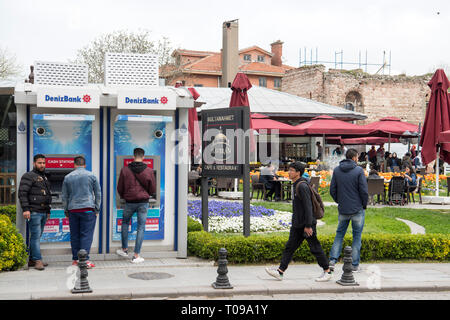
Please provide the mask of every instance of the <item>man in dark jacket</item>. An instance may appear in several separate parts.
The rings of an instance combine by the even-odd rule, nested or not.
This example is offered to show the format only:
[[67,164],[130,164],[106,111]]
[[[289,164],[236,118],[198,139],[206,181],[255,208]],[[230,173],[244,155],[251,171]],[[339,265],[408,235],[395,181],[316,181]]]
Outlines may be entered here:
[[293,183],[293,207],[292,224],[288,241],[283,252],[281,262],[279,268],[266,268],[267,273],[279,280],[283,280],[283,275],[292,259],[294,253],[305,239],[308,243],[311,252],[316,258],[320,267],[322,267],[323,271],[322,275],[315,280],[319,282],[329,281],[332,276],[329,266],[328,260],[317,238],[316,226],[317,222],[313,214],[313,207],[311,197],[311,192],[306,179],[302,177],[305,169],[305,166],[299,162],[289,164],[289,176]]
[[28,266],[33,267],[38,270],[43,270],[47,263],[43,263],[40,248],[40,239],[44,229],[46,222],[50,215],[50,205],[52,200],[50,188],[50,183],[45,174],[45,156],[41,154],[36,154],[33,160],[33,170],[24,174],[21,179],[19,187],[19,201],[23,212],[23,216],[29,223],[30,238],[29,245],[29,259]]
[[330,186],[330,193],[335,202],[338,203],[338,225],[334,242],[330,252],[330,267],[334,269],[335,264],[339,258],[342,248],[342,243],[350,221],[352,221],[353,240],[352,245],[352,263],[354,272],[359,271],[359,266],[361,242],[361,236],[364,226],[365,210],[367,206],[368,198],[368,187],[366,178],[363,169],[357,165],[358,152],[354,149],[349,149],[346,154],[346,159],[341,161],[339,165],[334,170]]
[[145,260],[140,256],[140,250],[142,245],[144,234],[150,197],[156,192],[156,186],[154,172],[143,162],[145,153],[143,149],[139,148],[134,148],[134,162],[130,163],[127,167],[122,168],[119,178],[117,188],[120,197],[126,201],[123,213],[123,217],[121,231],[122,249],[118,249],[116,252],[119,256],[128,257],[128,226],[135,211],[138,217],[138,222],[137,233],[134,251],[134,255],[131,262],[134,263],[140,263]]

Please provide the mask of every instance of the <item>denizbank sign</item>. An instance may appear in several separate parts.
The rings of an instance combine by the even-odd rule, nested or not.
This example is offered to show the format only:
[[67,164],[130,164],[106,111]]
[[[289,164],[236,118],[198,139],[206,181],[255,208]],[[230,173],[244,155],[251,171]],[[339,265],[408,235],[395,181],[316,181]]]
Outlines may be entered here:
[[99,100],[100,91],[94,89],[72,88],[49,88],[43,87],[37,89],[37,106],[40,107],[71,108],[75,108],[98,109],[100,105]]
[[155,110],[176,110],[176,94],[169,89],[154,89],[156,90],[148,89],[141,90],[118,90],[118,109],[132,109]]

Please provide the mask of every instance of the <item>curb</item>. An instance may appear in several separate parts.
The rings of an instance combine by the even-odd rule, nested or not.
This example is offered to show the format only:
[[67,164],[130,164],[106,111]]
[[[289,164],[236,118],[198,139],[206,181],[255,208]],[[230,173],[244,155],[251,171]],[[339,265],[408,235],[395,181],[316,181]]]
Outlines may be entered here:
[[200,297],[229,297],[243,295],[247,295],[270,296],[278,294],[315,294],[336,293],[336,294],[349,292],[354,293],[377,292],[394,292],[405,291],[428,292],[435,292],[450,291],[450,286],[389,286],[377,289],[371,289],[359,286],[349,287],[319,288],[314,288],[310,287],[304,288],[296,288],[292,286],[284,288],[269,288],[265,286],[258,287],[254,286],[249,287],[243,286],[231,289],[213,289],[212,287],[202,286],[195,289],[163,289],[159,291],[152,287],[152,292],[149,292],[147,288],[135,289],[121,289],[121,293],[115,293],[110,289],[105,289],[95,290],[91,293],[83,294],[73,294],[69,291],[56,295],[54,293],[50,294],[48,292],[34,293],[23,299],[40,300],[101,300],[99,299],[113,300],[153,298],[158,298],[162,300],[165,298],[177,298],[185,296]]

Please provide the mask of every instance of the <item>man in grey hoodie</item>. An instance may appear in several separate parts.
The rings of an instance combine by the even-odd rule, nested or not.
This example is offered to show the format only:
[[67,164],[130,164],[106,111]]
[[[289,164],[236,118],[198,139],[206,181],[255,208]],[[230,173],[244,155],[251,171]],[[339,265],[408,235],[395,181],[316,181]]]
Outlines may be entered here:
[[339,165],[334,170],[330,187],[330,193],[335,202],[338,203],[338,225],[333,245],[330,252],[330,268],[334,270],[335,263],[338,261],[342,248],[343,239],[345,235],[350,221],[352,222],[353,241],[352,244],[352,261],[353,271],[357,273],[360,269],[359,267],[361,243],[361,235],[364,227],[365,211],[368,200],[368,187],[366,178],[363,169],[357,165],[358,153],[355,149],[349,149],[346,153],[346,159],[341,161]]

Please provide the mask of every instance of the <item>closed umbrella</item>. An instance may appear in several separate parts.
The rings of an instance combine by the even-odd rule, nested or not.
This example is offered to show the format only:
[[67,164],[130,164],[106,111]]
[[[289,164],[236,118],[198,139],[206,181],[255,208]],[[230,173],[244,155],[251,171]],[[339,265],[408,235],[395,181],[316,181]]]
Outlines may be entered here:
[[[243,73],[237,73],[231,87],[232,93],[229,107],[239,107],[246,106],[250,108],[247,91],[251,89],[252,85],[249,80],[247,76]],[[250,152],[255,152],[255,145],[253,133],[252,118],[251,116],[249,120],[250,128]]]
[[[196,156],[199,154],[201,145],[201,140],[198,119],[198,115],[195,107],[188,110],[188,121],[189,143],[189,149],[190,155]],[[195,88],[188,88],[188,89],[192,96],[195,101],[200,97],[200,95]],[[177,81],[175,85],[175,89],[183,86],[181,81]]]
[[435,159],[436,159],[436,196],[439,196],[439,158],[450,164],[450,143],[443,143],[439,146],[438,138],[440,133],[450,129],[450,114],[449,110],[450,106],[448,91],[450,84],[448,79],[443,69],[438,69],[430,80],[428,84],[431,90],[430,98],[426,114],[419,145],[422,147],[421,153],[423,165],[426,165]]

